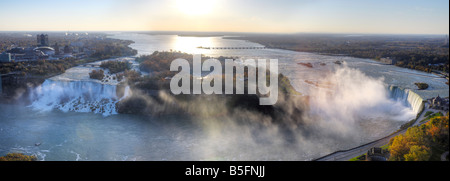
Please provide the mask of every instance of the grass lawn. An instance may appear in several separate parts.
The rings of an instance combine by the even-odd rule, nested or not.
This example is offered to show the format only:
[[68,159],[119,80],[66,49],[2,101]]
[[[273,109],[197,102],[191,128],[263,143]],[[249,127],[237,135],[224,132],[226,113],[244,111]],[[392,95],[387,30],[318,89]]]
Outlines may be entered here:
[[432,111],[428,111],[425,115],[426,118],[420,121],[420,123],[426,122],[427,121],[431,119],[432,118],[440,116],[442,116],[444,115],[440,112],[439,112],[432,114],[427,114]]
[[366,154],[362,154],[364,155],[360,155],[353,158],[348,161],[365,161],[365,158]]
[[427,117],[433,113],[432,111],[427,111],[424,116],[425,117]]
[[384,150],[389,150],[389,144],[386,144],[386,145],[379,147],[382,148]]

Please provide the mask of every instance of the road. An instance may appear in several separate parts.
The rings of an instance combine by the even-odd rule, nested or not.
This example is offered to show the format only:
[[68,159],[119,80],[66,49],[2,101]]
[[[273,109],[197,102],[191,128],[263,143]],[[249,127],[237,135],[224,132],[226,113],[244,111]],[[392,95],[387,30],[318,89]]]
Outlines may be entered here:
[[[320,158],[313,160],[316,161],[347,161],[355,157],[363,154],[367,152],[370,148],[375,147],[380,147],[385,145],[389,143],[390,139],[400,134],[404,134],[407,130],[408,129],[404,129],[389,136],[357,147],[351,149],[339,151],[333,153]],[[416,121],[413,126],[421,125],[427,122],[420,123],[420,121],[424,119],[425,117],[426,112],[431,111],[434,113],[439,112],[439,110],[431,109],[427,109],[428,105],[426,102],[424,110]]]

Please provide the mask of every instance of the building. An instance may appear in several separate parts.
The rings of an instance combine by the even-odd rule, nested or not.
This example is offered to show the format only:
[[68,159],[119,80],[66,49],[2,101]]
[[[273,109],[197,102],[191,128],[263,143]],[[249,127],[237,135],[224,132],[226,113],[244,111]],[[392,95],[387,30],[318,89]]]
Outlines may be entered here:
[[69,55],[72,54],[73,50],[70,46],[66,45],[66,47],[65,45],[63,50],[65,55],[66,53],[66,55],[69,54]]
[[43,54],[47,55],[51,56],[49,55],[53,55],[55,54],[55,50],[53,48],[46,46],[43,46],[35,48],[32,50],[35,52],[41,51]]
[[54,47],[53,47],[55,51],[55,55],[59,55],[60,53],[59,47],[58,43],[55,43]]
[[370,148],[367,153],[366,160],[369,161],[387,161],[386,157],[384,156],[385,154],[382,148],[374,147],[372,148]]
[[432,99],[431,102],[430,108],[436,109],[438,110],[449,111],[449,101],[448,97],[447,99],[441,98],[438,94],[438,96]]
[[11,57],[11,53],[3,52],[0,54],[0,62],[10,62],[12,61]]
[[37,35],[37,45],[38,47],[43,46],[49,46],[48,36],[47,34],[43,35],[45,34],[39,34],[41,35]]
[[80,41],[76,42],[72,42],[71,41],[70,46],[75,47],[81,47],[79,48],[84,47],[84,43]]
[[15,62],[30,61],[35,61],[41,59],[47,59],[48,57],[49,56],[42,51],[42,50],[51,51],[51,49],[49,49],[46,47],[39,47],[37,48],[29,47],[27,48],[23,48],[17,49],[11,53],[11,57]]
[[381,57],[380,62],[385,64],[392,65],[396,64],[397,62],[389,57],[385,57],[387,58],[382,58]]
[[25,49],[21,47],[15,47],[7,51],[7,53],[16,54],[24,54],[25,53]]

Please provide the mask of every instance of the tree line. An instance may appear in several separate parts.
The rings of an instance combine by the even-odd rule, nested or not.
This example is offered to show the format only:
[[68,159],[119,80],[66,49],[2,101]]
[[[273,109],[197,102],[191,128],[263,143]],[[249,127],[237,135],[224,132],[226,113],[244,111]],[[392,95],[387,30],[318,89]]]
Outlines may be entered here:
[[423,71],[428,72],[435,70],[449,73],[449,49],[448,38],[443,36],[407,35],[359,35],[355,36],[345,35],[321,34],[303,34],[275,35],[267,34],[265,35],[247,35],[239,37],[226,37],[230,39],[237,39],[246,40],[262,44],[269,48],[273,48],[284,49],[303,52],[309,52],[333,55],[342,55],[351,56],[359,58],[366,58],[378,60],[385,57],[390,57],[396,61],[396,66]]

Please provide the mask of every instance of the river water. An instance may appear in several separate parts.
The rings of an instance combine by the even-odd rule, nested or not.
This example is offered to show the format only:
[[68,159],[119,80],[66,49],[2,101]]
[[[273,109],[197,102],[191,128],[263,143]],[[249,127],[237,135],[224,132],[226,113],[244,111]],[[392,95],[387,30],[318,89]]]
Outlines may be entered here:
[[[274,49],[240,50],[212,50],[196,48],[200,46],[207,47],[258,47],[263,45],[245,41],[226,39],[219,37],[181,37],[174,35],[151,35],[124,33],[113,33],[110,37],[136,41],[131,46],[141,54],[150,54],[156,51],[179,51],[214,56],[232,56],[244,59],[279,59],[279,71],[288,77],[296,90],[305,95],[312,96],[311,113],[320,116],[313,125],[314,133],[292,133],[297,138],[295,143],[287,143],[277,133],[277,127],[270,125],[255,138],[254,128],[236,124],[227,118],[207,117],[185,117],[174,115],[158,117],[118,114],[111,108],[119,98],[114,95],[106,96],[115,90],[115,83],[103,83],[85,79],[91,67],[76,67],[66,71],[66,73],[47,80],[36,92],[37,101],[32,105],[10,105],[0,104],[0,156],[10,152],[19,152],[36,155],[39,160],[309,160],[338,150],[352,147],[384,136],[398,129],[400,125],[414,118],[422,99],[430,98],[437,95],[448,96],[448,88],[444,80],[434,75],[377,63],[371,60],[340,56],[328,56]],[[58,98],[59,94],[70,95],[69,99],[83,98],[81,105],[101,104],[106,98],[107,108],[87,109],[79,104],[62,104],[63,100]],[[431,87],[424,91],[415,90],[414,82],[427,82]],[[311,63],[312,68],[297,63]],[[341,65],[334,63],[340,61]],[[102,110],[108,110],[107,114]]]

